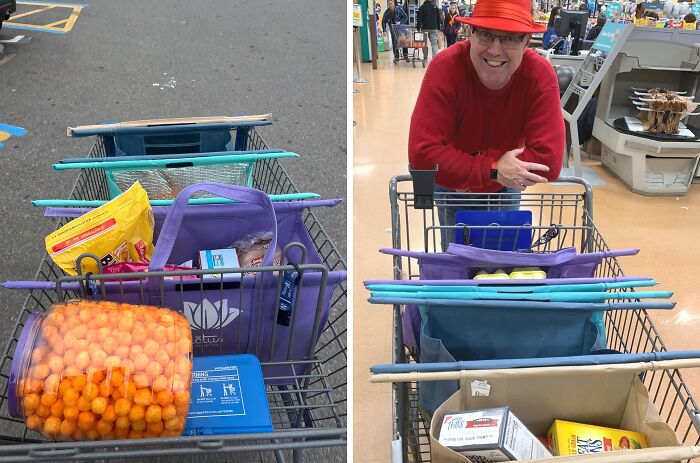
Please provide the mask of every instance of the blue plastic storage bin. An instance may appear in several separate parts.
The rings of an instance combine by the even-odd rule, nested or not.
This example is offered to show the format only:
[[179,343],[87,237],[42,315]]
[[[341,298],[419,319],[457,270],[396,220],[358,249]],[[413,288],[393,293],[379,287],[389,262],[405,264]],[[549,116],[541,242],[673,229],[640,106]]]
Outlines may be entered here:
[[256,356],[249,354],[193,357],[193,365],[190,407],[184,435],[206,435],[272,432],[273,429],[260,362]]

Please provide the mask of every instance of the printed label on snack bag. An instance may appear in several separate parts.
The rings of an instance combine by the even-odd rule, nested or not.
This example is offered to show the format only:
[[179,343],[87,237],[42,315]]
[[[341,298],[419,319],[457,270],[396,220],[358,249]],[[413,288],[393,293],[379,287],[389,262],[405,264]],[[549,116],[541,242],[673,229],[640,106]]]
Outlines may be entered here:
[[134,247],[139,257],[140,261],[144,263],[148,263],[149,261],[146,257],[146,245],[144,241],[140,240],[136,243],[135,243]]
[[51,249],[53,253],[58,253],[66,250],[76,245],[85,240],[93,238],[104,233],[116,225],[116,219],[112,218],[109,220],[90,229],[55,245]]
[[124,262],[129,260],[129,253],[127,244],[124,240],[114,251],[114,254],[119,262]]
[[[112,264],[115,263],[115,257],[111,254],[108,253],[100,259],[102,266],[104,267]],[[77,263],[76,261],[75,267],[77,268]]]

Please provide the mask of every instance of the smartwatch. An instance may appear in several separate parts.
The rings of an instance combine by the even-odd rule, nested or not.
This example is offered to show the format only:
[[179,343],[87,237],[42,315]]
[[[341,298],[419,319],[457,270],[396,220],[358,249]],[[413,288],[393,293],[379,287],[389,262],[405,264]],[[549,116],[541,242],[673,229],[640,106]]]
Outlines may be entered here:
[[490,170],[490,179],[492,180],[496,180],[498,176],[498,161],[494,161],[491,163]]

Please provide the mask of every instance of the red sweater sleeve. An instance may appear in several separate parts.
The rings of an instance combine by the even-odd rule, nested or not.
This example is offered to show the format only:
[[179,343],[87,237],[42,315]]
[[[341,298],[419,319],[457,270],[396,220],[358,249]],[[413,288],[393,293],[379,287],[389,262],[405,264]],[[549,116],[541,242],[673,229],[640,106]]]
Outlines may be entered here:
[[449,137],[458,115],[455,99],[448,82],[444,80],[444,76],[449,76],[450,72],[438,56],[427,69],[411,119],[408,146],[409,162],[414,169],[432,169],[438,164],[438,171],[435,183],[458,191],[469,188],[482,188],[489,180],[490,161],[484,156],[476,156],[460,151],[450,144]]
[[551,181],[556,180],[559,176],[562,167],[565,144],[565,129],[559,96],[559,89],[556,74],[552,66],[547,66],[542,74],[541,81],[533,86],[532,97],[529,97],[527,103],[529,107],[527,112],[529,116],[525,122],[525,150],[518,158],[524,161],[548,165],[549,172],[536,171],[535,173],[544,177]]

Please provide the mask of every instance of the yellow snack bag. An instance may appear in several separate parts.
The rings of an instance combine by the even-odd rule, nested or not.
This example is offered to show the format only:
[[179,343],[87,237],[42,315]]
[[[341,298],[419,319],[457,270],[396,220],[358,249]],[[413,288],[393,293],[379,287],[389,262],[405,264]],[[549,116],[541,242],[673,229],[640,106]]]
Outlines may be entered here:
[[[56,264],[69,275],[77,275],[76,261],[79,256],[86,253],[91,253],[100,257],[103,266],[123,262],[136,262],[149,263],[153,252],[154,217],[148,198],[147,193],[139,183],[135,182],[129,189],[111,201],[88,213],[73,220],[45,238],[46,251]],[[97,273],[97,267],[93,259],[84,259],[82,273],[92,272]]]

